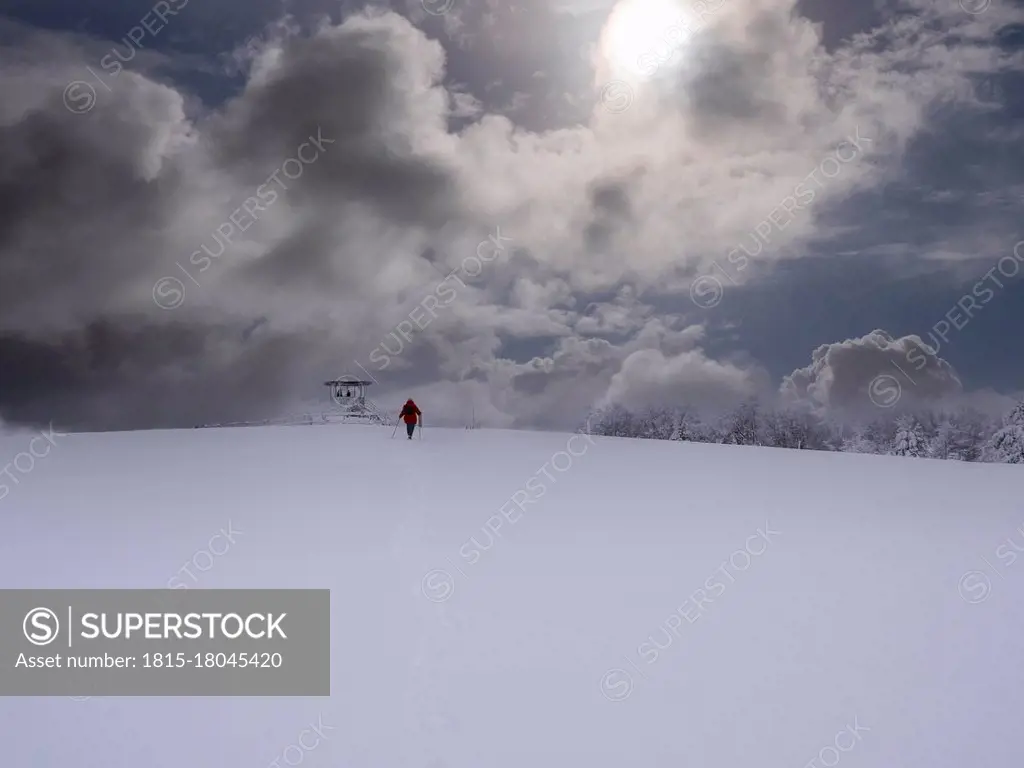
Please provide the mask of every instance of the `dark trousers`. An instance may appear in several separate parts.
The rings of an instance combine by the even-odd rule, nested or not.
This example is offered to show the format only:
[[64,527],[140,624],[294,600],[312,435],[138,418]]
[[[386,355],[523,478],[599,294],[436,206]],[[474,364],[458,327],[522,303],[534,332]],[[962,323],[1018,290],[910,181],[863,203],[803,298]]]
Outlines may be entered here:
[[407,432],[407,436],[411,439],[414,433],[416,426],[416,422],[408,423],[406,425]]

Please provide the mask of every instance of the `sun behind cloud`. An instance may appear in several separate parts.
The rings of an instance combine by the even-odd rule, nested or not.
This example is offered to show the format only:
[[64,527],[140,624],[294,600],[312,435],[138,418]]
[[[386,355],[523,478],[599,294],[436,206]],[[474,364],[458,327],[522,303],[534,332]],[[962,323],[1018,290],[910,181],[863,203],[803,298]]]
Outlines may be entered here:
[[601,35],[600,49],[605,59],[617,76],[632,79],[650,77],[660,69],[673,67],[678,64],[689,40],[701,23],[688,8],[674,0],[623,0],[612,9]]

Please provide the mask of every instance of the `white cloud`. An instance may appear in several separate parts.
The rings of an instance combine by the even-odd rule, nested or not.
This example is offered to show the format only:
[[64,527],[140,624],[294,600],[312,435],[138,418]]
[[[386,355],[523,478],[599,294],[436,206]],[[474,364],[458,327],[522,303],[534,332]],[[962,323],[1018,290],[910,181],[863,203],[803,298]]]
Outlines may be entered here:
[[835,411],[869,412],[877,408],[910,407],[917,405],[932,405],[957,398],[964,390],[955,370],[947,361],[933,354],[929,347],[917,336],[908,336],[896,339],[883,330],[876,330],[862,337],[820,346],[812,354],[812,361],[808,366],[796,370],[784,379],[780,390],[783,397]]

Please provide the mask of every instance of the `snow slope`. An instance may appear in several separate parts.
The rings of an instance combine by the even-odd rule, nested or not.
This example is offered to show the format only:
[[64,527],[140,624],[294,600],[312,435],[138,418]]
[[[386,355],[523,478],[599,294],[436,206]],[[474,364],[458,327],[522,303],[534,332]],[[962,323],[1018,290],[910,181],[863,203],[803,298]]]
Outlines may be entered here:
[[[391,440],[388,427],[320,426],[90,434],[55,437],[45,456],[9,469],[0,509],[0,587],[166,587],[178,578],[191,587],[329,587],[332,591],[332,697],[302,699],[49,698],[0,700],[0,743],[5,764],[14,768],[260,768],[271,765],[461,768],[753,767],[935,768],[1017,764],[1024,677],[1024,557],[1024,477],[1019,467],[578,436],[525,432],[427,429],[423,441]],[[27,451],[32,432],[0,436],[0,463]],[[520,509],[505,503],[517,492],[535,502]]]

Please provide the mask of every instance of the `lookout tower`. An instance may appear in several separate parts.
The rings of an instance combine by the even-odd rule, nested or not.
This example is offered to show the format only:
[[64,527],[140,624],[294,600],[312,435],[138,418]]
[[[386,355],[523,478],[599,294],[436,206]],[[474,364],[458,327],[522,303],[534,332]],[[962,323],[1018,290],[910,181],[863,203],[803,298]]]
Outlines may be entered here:
[[340,411],[341,421],[346,422],[352,421],[365,423],[386,424],[387,420],[376,405],[366,395],[366,390],[373,382],[361,380],[351,376],[345,375],[336,379],[324,382],[330,389],[331,399]]

